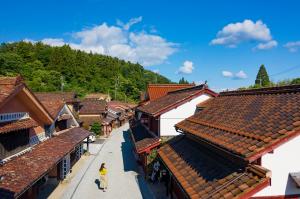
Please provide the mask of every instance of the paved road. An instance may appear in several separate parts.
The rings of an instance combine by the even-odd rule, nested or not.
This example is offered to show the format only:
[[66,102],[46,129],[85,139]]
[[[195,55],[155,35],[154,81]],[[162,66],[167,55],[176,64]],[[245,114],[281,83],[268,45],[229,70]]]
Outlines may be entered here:
[[[128,132],[128,123],[122,127],[114,131],[108,139],[97,149],[98,153],[95,151],[95,147],[91,146],[92,158],[85,163],[75,177],[65,187],[61,198],[70,199],[80,199],[84,198],[91,199],[95,198],[112,199],[153,199],[153,196],[149,190],[143,178],[137,174],[137,165],[132,152],[132,145],[130,141],[130,136]],[[99,178],[98,170],[102,162],[105,162],[108,169],[108,189],[106,193],[99,189],[95,181]]]

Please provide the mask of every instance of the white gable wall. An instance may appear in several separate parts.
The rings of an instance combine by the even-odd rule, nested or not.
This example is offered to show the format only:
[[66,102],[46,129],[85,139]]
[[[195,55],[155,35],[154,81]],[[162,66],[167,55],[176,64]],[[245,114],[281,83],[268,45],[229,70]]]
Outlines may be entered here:
[[300,135],[274,150],[274,153],[265,154],[262,158],[262,166],[272,171],[271,186],[268,187],[257,193],[255,196],[270,196],[287,195],[300,194],[300,188],[298,188],[294,182],[289,176],[289,172],[300,172],[300,157],[299,153],[300,145]]
[[203,94],[199,96],[169,111],[165,113],[160,116],[160,136],[175,136],[179,134],[175,129],[174,126],[179,122],[193,115],[194,115],[196,109],[196,105],[207,100],[207,99],[211,98],[211,96],[206,94]]

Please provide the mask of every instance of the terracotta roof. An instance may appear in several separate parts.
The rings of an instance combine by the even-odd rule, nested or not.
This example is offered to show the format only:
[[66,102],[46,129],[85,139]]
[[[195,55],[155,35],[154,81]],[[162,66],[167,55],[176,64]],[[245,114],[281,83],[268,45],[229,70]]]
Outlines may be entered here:
[[118,108],[118,107],[126,110],[135,108],[137,105],[135,104],[129,103],[118,101],[114,101],[116,100],[108,102],[108,106],[111,107],[113,107]]
[[65,156],[69,153],[74,150],[74,147],[81,143],[84,139],[90,135],[90,132],[80,128],[73,128],[66,131],[35,146],[31,151],[12,160],[0,167],[0,174],[3,178],[0,183],[0,198],[13,198],[17,197],[29,188],[38,180],[44,175],[48,172]]
[[140,123],[139,123],[132,126],[131,127],[132,137],[137,153],[141,153],[145,151],[146,149],[155,147],[159,145],[160,143],[160,141],[158,137],[148,131],[145,126]]
[[300,84],[294,86],[290,86],[240,91],[226,92],[222,93],[214,99],[209,101],[206,108],[197,114],[177,124],[176,127],[186,133],[194,135],[208,143],[220,149],[225,150],[230,153],[251,162],[262,156],[262,155],[271,151],[279,145],[300,134]]
[[81,102],[81,107],[79,111],[80,114],[101,114],[105,112],[106,112],[107,104],[108,103],[104,100],[100,100],[86,99]]
[[84,125],[88,125],[90,126],[94,124],[94,123],[98,123],[101,124],[102,122],[102,118],[99,116],[83,116],[85,117],[80,117],[80,119],[83,123]]
[[0,134],[4,133],[8,133],[8,132],[20,130],[25,129],[36,127],[38,126],[37,122],[30,118],[26,119],[20,120],[18,120],[10,122],[0,123]]
[[24,87],[24,85],[23,80],[21,76],[16,76],[18,77],[0,77],[0,105],[13,93],[17,90],[17,87]]
[[43,101],[51,99],[52,100],[64,101],[66,103],[78,102],[80,100],[77,98],[77,94],[73,92],[35,92],[34,94],[39,98],[37,99],[43,100]]
[[84,97],[87,98],[97,99],[104,98],[109,98],[111,97],[107,94],[99,93],[92,93],[88,94]]
[[214,198],[218,199],[233,198],[248,198],[260,190],[269,185],[268,171],[258,166],[250,165],[244,166],[241,164],[236,164],[204,147],[193,140],[185,136],[180,136],[174,139],[173,139],[161,147],[158,152],[159,156],[167,167],[172,173],[176,180],[183,189],[188,197],[192,199],[209,199]]
[[214,96],[218,95],[212,91],[208,89],[206,85],[200,85],[190,88],[188,88],[169,92],[167,95],[150,102],[148,104],[138,107],[137,110],[141,111],[148,114],[155,116],[157,116],[171,109],[184,103],[189,100],[193,99],[198,96],[205,93]]
[[195,84],[149,84],[147,88],[147,94],[149,98],[148,100],[152,101],[159,98],[164,96],[167,95],[168,92],[178,90],[185,88],[189,88],[195,86]]
[[[53,98],[49,96],[51,95],[45,94],[41,94],[35,93],[35,95],[42,104],[47,110],[54,119],[56,118],[61,110],[65,104],[65,102],[61,99],[55,97]],[[48,96],[48,97],[44,97],[46,96]]]
[[211,100],[215,99],[213,98],[209,98],[211,99],[208,99],[196,105],[198,106],[196,107],[203,108],[207,107]]

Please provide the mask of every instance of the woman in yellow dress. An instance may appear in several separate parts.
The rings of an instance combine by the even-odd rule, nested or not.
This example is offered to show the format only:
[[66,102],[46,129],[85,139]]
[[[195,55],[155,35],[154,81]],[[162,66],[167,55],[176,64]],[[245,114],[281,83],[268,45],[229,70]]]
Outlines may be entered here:
[[108,186],[107,179],[107,170],[105,166],[105,163],[102,163],[100,169],[99,168],[100,178],[100,188],[104,189],[103,190],[104,193],[107,189],[107,184]]

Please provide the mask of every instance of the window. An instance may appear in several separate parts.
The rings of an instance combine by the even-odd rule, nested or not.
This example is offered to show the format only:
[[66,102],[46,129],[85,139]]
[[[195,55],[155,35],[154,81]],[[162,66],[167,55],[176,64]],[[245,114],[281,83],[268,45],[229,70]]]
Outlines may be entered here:
[[23,130],[13,131],[8,133],[2,134],[0,136],[0,159],[4,159],[17,153],[25,149],[29,146],[29,129],[25,129]]

